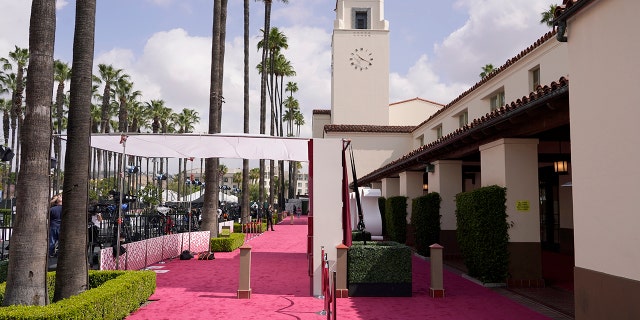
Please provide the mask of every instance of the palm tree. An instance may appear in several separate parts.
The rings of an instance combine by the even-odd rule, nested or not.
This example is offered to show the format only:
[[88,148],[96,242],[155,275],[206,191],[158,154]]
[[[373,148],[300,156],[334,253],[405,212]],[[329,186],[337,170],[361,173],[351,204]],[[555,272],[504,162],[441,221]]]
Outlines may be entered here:
[[2,111],[3,117],[2,121],[3,125],[3,126],[4,146],[7,146],[7,142],[9,141],[10,119],[10,112],[12,104],[10,100],[0,98],[0,110]]
[[258,181],[260,177],[260,172],[259,168],[251,168],[249,174],[250,183],[252,184],[256,184]]
[[176,124],[179,128],[177,133],[188,133],[193,132],[195,124],[199,123],[200,118],[199,117],[198,112],[193,109],[184,108],[176,117]]
[[117,81],[121,78],[128,78],[129,76],[123,73],[123,69],[115,69],[112,65],[98,64],[99,74],[98,81],[104,84],[102,99],[102,103],[101,124],[100,128],[102,133],[109,133],[109,121],[111,117],[111,87],[115,85]]
[[[249,12],[249,0],[244,0],[244,100],[243,98],[244,106],[244,112],[243,116],[244,122],[244,133],[247,134],[250,132],[249,121],[249,63]],[[241,189],[245,191],[241,195],[241,223],[247,223],[250,217],[249,202],[249,159],[243,159],[242,184]]]
[[490,74],[494,71],[494,66],[491,64],[486,64],[486,65],[482,67],[482,72],[479,74],[480,78],[484,78]]
[[[284,120],[288,123],[287,130],[287,136],[293,136],[293,125],[294,119],[297,113],[299,113],[299,103],[297,99],[293,98],[292,93],[297,90],[297,85],[294,89],[292,85],[296,83],[289,82],[287,85],[287,91],[291,92],[290,96],[288,96],[284,102],[286,110],[283,116]],[[288,172],[289,180],[288,197],[292,199],[295,195],[294,185],[292,183],[294,176],[293,165],[295,164],[294,160],[289,162]],[[282,187],[283,192],[285,187]],[[288,90],[291,88],[292,90]]]
[[[56,100],[55,106],[56,110],[54,126],[55,132],[59,137],[54,138],[54,157],[59,160],[61,159],[61,140],[60,136],[62,132],[63,126],[64,107],[66,100],[65,91],[65,84],[71,77],[71,69],[68,64],[57,59],[54,63],[54,79],[57,83]],[[57,161],[56,164],[55,173],[53,181],[53,190],[58,191],[60,187],[60,175],[61,161]]]
[[296,126],[296,136],[300,136],[300,129],[305,123],[304,116],[299,110],[295,113],[294,118],[294,123]]
[[[261,63],[263,67],[267,65],[269,42],[269,34],[271,30],[270,24],[271,14],[271,9],[273,0],[261,0],[265,3],[264,18],[263,39]],[[266,134],[266,103],[267,73],[262,71],[261,76],[261,85],[260,108],[260,134]],[[260,176],[258,196],[258,200],[261,206],[264,202],[264,182],[265,164],[264,159],[260,159]],[[288,3],[288,0],[280,0],[281,2]]]
[[129,103],[135,100],[142,95],[141,91],[137,90],[133,90],[134,82],[129,81],[129,75],[124,75],[118,79],[115,83],[115,88],[113,88],[113,92],[117,98],[119,103],[118,106],[118,132],[127,132],[129,126],[128,119],[128,107]]
[[545,24],[549,27],[553,27],[553,21],[555,17],[555,12],[558,6],[555,4],[551,4],[548,11],[545,11],[541,13],[541,18],[540,22],[541,24]]
[[[270,135],[283,136],[282,121],[282,103],[283,77],[295,74],[289,62],[280,51],[288,48],[288,43],[287,38],[279,29],[274,27],[269,32],[268,42],[260,41],[258,44],[258,49],[268,47],[268,64],[259,64],[258,68],[261,73],[269,73],[269,83],[268,90],[271,108]],[[270,167],[269,203],[273,203],[273,198],[275,193],[274,178],[275,174],[274,161],[270,160]],[[284,162],[280,160],[278,165],[280,178],[284,175]],[[281,207],[284,205],[284,196],[281,192],[278,196],[278,202]],[[281,186],[279,190],[283,190],[284,179],[280,179]]]
[[[221,121],[223,97],[224,49],[226,33],[227,0],[214,0],[213,19],[212,51],[209,118],[209,133],[219,133],[221,130]],[[210,230],[210,237],[217,237],[218,233],[218,218],[217,214],[218,204],[218,190],[214,187],[205,188],[203,211],[201,228],[204,230]],[[219,158],[208,158],[205,163],[205,185],[210,186],[215,186],[219,185],[219,176],[215,173],[219,165]]]
[[167,109],[164,105],[164,100],[152,100],[145,103],[145,105],[148,115],[151,120],[151,128],[153,133],[159,133],[161,128],[161,120],[165,115]]
[[[176,114],[174,119],[176,127],[178,127],[178,133],[186,133],[193,132],[194,128],[194,124],[198,123],[199,119],[198,112],[192,109],[184,108],[180,113]],[[180,194],[180,190],[182,185],[182,182],[186,180],[186,176],[181,178],[179,174],[178,181],[178,194]],[[187,159],[180,159],[179,165],[184,167],[185,173],[187,169]],[[178,172],[182,172],[180,166]]]
[[[9,53],[9,58],[16,64],[15,83],[13,87],[14,91],[12,95],[13,100],[12,115],[12,134],[15,143],[15,133],[16,129],[20,124],[22,120],[22,107],[25,78],[25,73],[27,70],[27,66],[29,59],[29,50],[15,46],[15,50]],[[5,69],[11,68],[11,63],[8,61],[9,65],[5,64]],[[12,149],[14,146],[12,143]]]
[[78,294],[88,289],[87,242],[87,209],[88,180],[87,169],[90,163],[91,107],[93,88],[91,79],[93,62],[95,26],[96,0],[76,1],[76,25],[74,37],[72,74],[70,86],[70,101],[67,144],[65,158],[65,179],[68,183],[64,184],[64,201],[60,243],[61,253],[57,265],[54,301],[58,301]]
[[[3,305],[44,305],[48,303],[46,282],[48,237],[47,226],[48,198],[49,186],[48,182],[50,155],[50,137],[51,133],[50,116],[50,107],[53,96],[54,78],[54,48],[56,13],[56,2],[52,0],[33,0],[31,7],[29,35],[29,46],[34,54],[29,60],[29,76],[27,80],[26,110],[25,114],[22,157],[27,160],[20,169],[21,183],[16,185],[17,193],[16,211],[20,218],[14,221],[11,243],[6,288]],[[86,220],[85,207],[82,212]]]
[[[10,100],[0,98],[0,109],[2,110],[3,118],[2,120],[3,124],[4,146],[7,147],[7,142],[9,141],[10,119],[10,112],[12,104]],[[10,181],[7,178],[11,172],[7,172],[7,170],[2,170],[1,180],[0,185],[3,186],[3,190],[9,190]],[[9,198],[7,192],[4,192],[2,196],[5,198]]]
[[129,132],[133,132],[140,133],[142,127],[148,127],[148,121],[149,119],[148,114],[144,108],[141,102],[137,101],[130,101],[127,103],[128,117],[128,122],[130,124],[127,130]]
[[4,70],[12,70],[13,66],[12,62],[15,63],[16,69],[17,69],[15,73],[9,75],[5,81],[13,91],[12,96],[11,123],[11,149],[15,150],[16,158],[14,161],[9,163],[9,172],[13,172],[14,162],[16,171],[19,169],[20,161],[20,143],[19,139],[21,127],[23,119],[23,114],[22,110],[24,86],[29,58],[29,50],[15,46],[15,50],[9,53],[9,57],[11,61],[4,59],[2,61]]

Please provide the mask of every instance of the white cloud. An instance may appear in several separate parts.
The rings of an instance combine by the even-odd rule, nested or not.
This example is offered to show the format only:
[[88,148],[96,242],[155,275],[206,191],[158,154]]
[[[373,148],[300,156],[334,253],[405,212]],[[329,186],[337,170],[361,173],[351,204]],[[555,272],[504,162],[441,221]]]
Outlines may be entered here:
[[15,46],[22,48],[28,48],[28,36],[30,15],[31,1],[20,1],[4,0],[0,6],[3,12],[9,13],[7,14],[3,14],[0,20],[0,30],[2,30],[2,36],[0,36],[0,57],[7,57],[9,52],[15,51]]
[[527,47],[549,30],[546,26],[539,23],[541,12],[545,10],[553,0],[516,0],[507,2],[499,0],[459,0],[456,4],[459,8],[467,10],[469,18],[465,25],[451,33],[442,43],[435,44],[434,71],[442,76],[442,81],[449,82],[460,82],[472,85],[479,80],[478,76],[481,71],[481,67],[489,63],[498,67]]
[[[150,37],[141,56],[135,57],[130,50],[115,49],[96,57],[96,63],[112,64],[116,68],[120,68],[130,75],[138,90],[142,91],[144,100],[163,99],[167,106],[178,112],[183,108],[197,109],[202,120],[195,130],[199,132],[206,132],[208,127],[211,45],[211,38],[192,36],[182,29],[176,29],[165,32],[159,32]],[[314,28],[281,29],[288,36],[289,48],[285,54],[295,68],[296,76],[286,80],[296,82],[301,90],[296,95],[308,125],[304,129],[303,136],[311,136],[311,113],[314,108],[330,108],[330,35],[323,30]],[[222,131],[232,133],[243,132],[243,114],[244,110],[243,93],[244,88],[243,39],[239,37],[227,40],[225,51],[225,73],[224,92],[225,102],[223,106]],[[260,79],[255,67],[259,63],[260,55],[256,48],[258,37],[254,35],[250,37],[250,128],[252,133],[259,133]]]

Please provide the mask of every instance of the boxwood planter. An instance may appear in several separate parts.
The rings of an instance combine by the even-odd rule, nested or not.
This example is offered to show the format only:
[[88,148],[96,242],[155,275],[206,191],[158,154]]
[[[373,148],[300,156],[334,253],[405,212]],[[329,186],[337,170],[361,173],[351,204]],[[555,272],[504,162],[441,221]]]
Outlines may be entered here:
[[361,242],[354,242],[348,251],[348,284],[349,296],[382,297],[408,297],[412,296],[412,264],[411,259],[412,253],[410,248],[402,244],[388,241],[389,242],[369,242],[365,245]]

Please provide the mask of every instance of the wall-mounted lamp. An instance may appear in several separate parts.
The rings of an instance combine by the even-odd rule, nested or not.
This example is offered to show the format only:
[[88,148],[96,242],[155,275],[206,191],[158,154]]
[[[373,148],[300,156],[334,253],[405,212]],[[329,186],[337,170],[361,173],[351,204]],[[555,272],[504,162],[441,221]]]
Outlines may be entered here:
[[429,172],[431,173],[435,172],[435,165],[434,165],[430,163],[426,165],[425,172]]
[[567,161],[561,160],[563,161],[555,161],[554,164],[554,171],[557,173],[562,174],[566,174],[568,171],[568,161]]
[[423,174],[423,191],[427,191],[428,189],[428,172],[425,171]]

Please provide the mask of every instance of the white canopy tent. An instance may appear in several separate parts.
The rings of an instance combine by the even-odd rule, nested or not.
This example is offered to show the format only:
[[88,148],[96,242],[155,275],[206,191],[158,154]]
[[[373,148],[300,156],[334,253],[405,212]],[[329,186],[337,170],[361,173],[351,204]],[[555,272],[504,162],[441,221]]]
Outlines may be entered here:
[[[305,162],[309,161],[308,148],[309,139],[276,137],[261,135],[237,134],[132,134],[127,133],[126,135],[116,134],[94,134],[91,138],[91,146],[99,149],[136,156],[151,158],[210,158],[265,159],[299,161]],[[124,136],[127,144],[122,144]]]
[[[309,162],[309,139],[275,137],[263,135],[234,134],[164,134],[116,133],[114,134],[92,134],[90,147],[122,154],[128,156],[137,156],[149,158],[227,158],[246,159],[253,160],[264,159]],[[116,257],[120,256],[120,224],[117,233]],[[122,157],[122,167],[124,167],[126,157]],[[119,206],[118,217],[122,214]],[[62,140],[66,140],[66,136],[61,136]],[[121,188],[120,197],[123,193]]]

